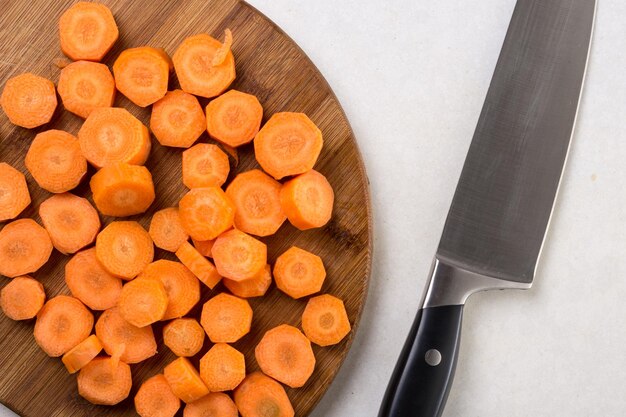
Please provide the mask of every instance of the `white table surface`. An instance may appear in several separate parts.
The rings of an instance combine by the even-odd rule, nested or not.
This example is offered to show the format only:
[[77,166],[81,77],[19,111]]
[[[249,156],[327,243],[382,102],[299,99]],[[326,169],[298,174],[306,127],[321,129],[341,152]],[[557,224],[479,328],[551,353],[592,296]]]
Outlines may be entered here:
[[[478,1],[372,0],[251,0],[252,4],[280,25],[308,54],[328,80],[342,104],[354,129],[370,178],[375,227],[374,260],[369,296],[354,345],[338,376],[312,416],[317,417],[376,416],[385,387],[414,316],[458,178],[513,9],[515,0],[482,0]],[[532,291],[484,293],[474,296],[466,307],[458,368],[445,413],[445,417],[614,417],[626,415],[626,325],[626,174],[626,30],[626,3],[622,0],[599,0],[595,38],[577,129],[550,232]],[[0,410],[1,417],[14,415]]]

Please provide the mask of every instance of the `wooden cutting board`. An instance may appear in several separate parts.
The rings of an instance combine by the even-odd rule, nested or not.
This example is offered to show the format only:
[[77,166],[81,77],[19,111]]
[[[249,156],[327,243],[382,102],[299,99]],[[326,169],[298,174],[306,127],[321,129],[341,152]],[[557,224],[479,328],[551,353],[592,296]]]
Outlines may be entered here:
[[[315,168],[327,176],[336,194],[333,220],[323,229],[301,232],[286,223],[275,236],[263,239],[269,246],[269,260],[272,264],[277,256],[293,244],[321,255],[329,274],[322,291],[344,299],[353,329],[357,327],[366,295],[371,263],[372,237],[368,182],[355,140],[345,115],[326,81],[298,46],[273,23],[245,2],[236,0],[103,0],[113,12],[120,29],[120,38],[105,60],[109,66],[125,48],[147,45],[162,47],[171,55],[185,37],[204,32],[221,39],[225,28],[230,28],[235,36],[233,51],[236,59],[237,79],[231,87],[256,95],[264,106],[265,120],[277,111],[305,112],[319,127],[324,135],[324,148]],[[76,377],[69,375],[58,358],[49,358],[35,344],[32,334],[34,321],[13,322],[0,313],[0,401],[23,417],[134,416],[133,398],[140,382],[162,370],[175,356],[162,344],[161,325],[154,326],[160,354],[143,363],[132,366],[133,386],[129,399],[114,407],[103,407],[90,404],[77,394]],[[58,17],[75,1],[67,0],[2,0],[0,10],[0,89],[8,78],[24,72],[33,72],[57,82],[60,70],[55,64],[61,57],[57,33]],[[83,121],[59,106],[53,120],[47,125],[32,131],[12,126],[4,114],[0,112],[0,162],[7,162],[26,174],[33,202],[20,217],[33,217],[40,222],[37,210],[40,203],[51,195],[38,187],[24,166],[24,157],[35,134],[51,128],[77,133]],[[291,299],[272,286],[266,297],[250,300],[254,312],[253,331],[233,346],[245,353],[248,370],[258,370],[254,355],[254,348],[266,330],[283,323],[299,326],[305,302]],[[328,388],[344,359],[354,337],[354,330],[341,344],[325,348],[314,346],[317,363],[314,374],[302,389],[286,389],[298,416],[306,416]],[[147,164],[154,177],[157,199],[147,214],[133,217],[146,227],[153,212],[164,207],[173,206],[186,191],[181,181],[181,151],[160,146],[153,138],[153,149]],[[49,262],[33,276],[44,284],[48,297],[70,293],[64,283],[64,266],[69,258],[55,251]],[[240,149],[240,161],[236,168],[231,164],[231,174],[257,167],[251,145]],[[127,108],[148,126],[150,110],[138,108],[119,93],[115,105]],[[212,291],[203,286],[202,301],[189,315],[199,319],[202,302],[226,289],[221,284]],[[91,194],[86,180],[73,192],[91,199]],[[172,253],[157,250],[155,258],[175,259]],[[193,359],[195,366],[210,346],[208,338],[201,353]],[[2,287],[10,281],[5,277],[0,277]],[[169,89],[178,88],[175,76]],[[199,141],[211,142],[206,133]],[[102,218],[105,225],[114,219]]]

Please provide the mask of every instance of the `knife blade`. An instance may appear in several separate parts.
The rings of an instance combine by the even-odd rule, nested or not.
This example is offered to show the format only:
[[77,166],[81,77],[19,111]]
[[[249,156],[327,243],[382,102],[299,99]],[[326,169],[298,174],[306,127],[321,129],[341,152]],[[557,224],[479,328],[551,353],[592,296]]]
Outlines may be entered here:
[[553,209],[573,133],[585,76],[595,17],[596,0],[518,0],[449,211],[422,302],[383,399],[378,417],[437,417],[442,414],[454,374],[459,345],[463,306],[471,294],[482,290],[511,288],[526,289],[531,287]]

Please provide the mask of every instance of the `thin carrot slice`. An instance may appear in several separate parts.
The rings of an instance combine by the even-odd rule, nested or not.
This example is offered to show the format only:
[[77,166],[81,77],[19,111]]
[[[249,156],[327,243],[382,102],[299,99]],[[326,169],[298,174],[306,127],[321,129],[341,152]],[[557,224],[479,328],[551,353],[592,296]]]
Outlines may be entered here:
[[101,265],[110,273],[115,276],[128,280],[133,278],[139,274],[148,264],[152,262],[154,255],[154,247],[149,234],[139,223],[132,221],[120,221],[113,222],[103,229],[96,239],[96,256]]
[[42,125],[48,123],[51,119],[57,106],[57,99],[54,84],[49,80],[39,76],[30,73],[26,73],[14,77],[7,80],[0,99],[0,105],[7,116],[12,123],[18,126],[31,129]]
[[303,173],[312,169],[316,162],[323,146],[322,133],[312,121],[303,113],[296,113],[284,112],[274,114],[257,134],[254,141],[255,155],[263,170],[278,180],[284,177]]
[[115,307],[104,311],[98,320],[95,326],[95,331],[105,350],[109,355],[113,355],[119,351],[119,359],[124,362],[131,364],[138,363],[151,357],[157,353],[157,346],[153,331],[151,326],[139,328],[132,325],[123,319],[117,307]]
[[184,185],[191,189],[205,187],[219,187],[224,184],[228,176],[230,168],[228,157],[218,146],[212,144],[200,143],[184,151],[182,155],[182,167],[183,181]]
[[239,411],[242,417],[265,417],[269,415],[276,417],[294,417],[295,413],[290,401],[283,387],[273,379],[260,372],[255,372],[248,375],[234,392],[234,400]]
[[122,290],[118,304],[120,313],[125,320],[136,327],[144,327],[163,319],[168,306],[168,295],[162,282],[157,279],[148,279],[138,278],[125,284]]
[[117,58],[113,66],[116,88],[135,104],[141,107],[147,107],[164,97],[167,92],[169,73],[173,66],[172,61],[162,48],[144,46],[125,50]]
[[31,219],[19,219],[7,224],[0,232],[0,275],[4,275],[11,278],[35,272],[47,262],[51,254],[53,246],[49,236],[45,229]]
[[147,160],[151,147],[150,137],[147,127],[125,109],[113,107],[107,108],[97,108],[92,111],[83,124],[78,134],[81,150],[86,159],[94,166],[98,168],[117,163],[125,163],[137,165],[143,165]]
[[151,174],[146,167],[121,163],[106,166],[91,177],[90,185],[96,206],[101,213],[109,216],[124,217],[142,213],[146,211],[155,200],[155,192]]
[[293,246],[277,258],[274,268],[274,277],[277,287],[285,293],[295,299],[310,295],[320,291],[326,277],[326,272],[322,261],[320,257],[300,248]]
[[228,52],[222,64],[214,66],[213,59],[222,46],[220,42],[206,34],[199,34],[185,39],[177,49],[173,57],[174,66],[182,89],[191,94],[209,98],[217,96],[227,89],[235,78],[235,63],[232,52]]
[[101,225],[97,212],[89,202],[88,200],[70,193],[64,193],[55,195],[42,202],[39,208],[39,214],[55,248],[64,254],[72,254],[86,246],[94,242]]
[[210,240],[215,238],[233,226],[235,210],[235,207],[230,199],[220,187],[208,187],[206,188],[196,188],[189,191],[179,202],[179,212],[182,224],[187,233],[194,239],[201,240]]
[[206,108],[207,130],[211,137],[234,148],[245,144],[251,142],[259,131],[263,114],[263,109],[257,98],[253,95],[234,90],[231,90],[211,101]]
[[106,65],[94,62],[86,61],[78,61],[69,64],[62,69],[59,80],[58,87],[58,91],[65,109],[84,119],[88,117],[95,108],[112,107],[115,99],[115,84],[113,76]]
[[179,248],[176,253],[176,255],[181,262],[203,283],[212,289],[219,283],[222,278],[217,271],[216,267],[207,259],[198,252],[192,245],[185,241]]
[[93,327],[94,319],[92,314],[78,299],[68,296],[60,295],[47,301],[38,314],[34,329],[34,334],[35,340],[45,353],[52,357],[57,357],[63,355],[89,336]]
[[104,56],[112,47],[119,35],[118,27],[110,10],[103,4],[87,2],[78,2],[64,12],[59,21],[59,31],[61,48],[64,54],[73,60],[101,61]]
[[199,138],[206,128],[206,122],[204,113],[198,99],[194,96],[181,90],[168,91],[165,96],[153,105],[150,121],[150,128],[161,145],[173,147],[188,148]]
[[225,293],[222,293],[210,299],[204,304],[201,317],[201,323],[210,340],[215,343],[234,343],[249,332],[251,324],[253,313],[248,301]]
[[235,281],[228,279],[224,279],[224,284],[228,290],[238,297],[247,298],[259,297],[265,295],[270,286],[272,281],[271,268],[269,264],[267,264],[260,273],[255,276],[254,278],[242,281]]
[[164,375],[168,382],[172,390],[176,396],[186,403],[193,402],[207,395],[209,391],[200,377],[199,373],[187,359],[183,357],[179,357],[164,368]]
[[24,175],[7,163],[0,163],[0,222],[12,219],[18,216],[31,202],[30,196]]
[[166,379],[162,374],[158,374],[144,381],[140,387],[134,399],[135,409],[137,413],[140,417],[174,417],[181,406],[179,398],[175,396]]
[[298,388],[303,386],[311,376],[315,367],[316,360],[310,342],[301,331],[291,325],[281,325],[266,332],[255,349],[255,358],[262,371],[273,378],[293,388]]
[[334,199],[334,193],[332,188],[325,176],[314,170],[311,170],[292,179],[284,184],[280,192],[280,201],[283,209],[291,224],[301,230],[321,227],[328,223],[332,215]]
[[243,354],[234,348],[224,343],[217,343],[204,355],[200,361],[200,375],[210,392],[219,392],[232,390],[236,388],[246,376],[245,361]]
[[116,405],[128,397],[132,386],[132,380],[130,367],[126,363],[122,362],[114,366],[110,357],[99,357],[94,359],[81,369],[77,378],[78,386],[78,393],[88,401],[94,404],[105,405]]
[[198,252],[203,256],[207,257],[212,258],[212,255],[211,251],[215,240],[205,240],[203,241],[192,239],[193,245]]
[[6,316],[13,320],[25,320],[34,318],[44,305],[45,299],[44,287],[41,283],[29,276],[23,276],[12,279],[0,292],[0,307]]
[[267,263],[267,246],[262,242],[252,237],[237,229],[233,229],[219,236],[216,240],[212,250],[213,257],[218,272],[224,277],[236,281],[241,281],[253,278],[260,273]]
[[167,294],[168,303],[166,311],[161,320],[167,320],[184,316],[197,304],[200,299],[200,285],[198,280],[190,270],[180,263],[162,259],[147,265],[137,279],[151,279],[160,281],[163,285]]
[[239,416],[237,408],[234,402],[227,394],[221,393],[210,393],[200,399],[186,405],[184,410],[183,417],[237,417]]
[[286,216],[281,205],[280,195],[281,184],[261,171],[256,169],[238,174],[226,189],[226,194],[233,202],[236,208],[234,224],[237,229],[247,233],[259,236],[268,236],[274,234],[286,220]]
[[155,245],[159,248],[172,252],[176,252],[181,245],[190,238],[183,228],[180,218],[178,208],[174,207],[170,207],[157,211],[152,217],[149,228],[149,233]]
[[99,354],[102,349],[102,346],[96,335],[91,335],[62,356],[62,361],[70,374],[74,374],[94,359]]
[[350,332],[351,327],[343,301],[331,295],[326,294],[310,298],[302,315],[302,326],[304,333],[310,341],[320,346],[327,346],[339,343]]
[[190,357],[196,355],[201,349],[204,342],[205,334],[203,329],[196,319],[189,318],[180,318],[172,321],[163,328],[163,337],[164,343],[176,356],[183,357]]
[[227,28],[225,31],[225,37],[224,42],[215,54],[212,61],[212,66],[218,66],[223,64],[227,57],[229,52],[231,51],[233,40],[232,32]]
[[113,307],[117,304],[122,288],[122,281],[105,270],[96,259],[96,248],[92,248],[76,253],[65,266],[65,281],[73,296],[81,301],[88,307],[93,310],[105,310]]

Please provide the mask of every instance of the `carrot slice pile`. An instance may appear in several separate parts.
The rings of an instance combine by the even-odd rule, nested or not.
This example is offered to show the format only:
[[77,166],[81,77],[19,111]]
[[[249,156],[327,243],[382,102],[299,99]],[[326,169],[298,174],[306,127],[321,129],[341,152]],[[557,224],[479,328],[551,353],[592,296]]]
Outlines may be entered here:
[[96,335],[91,335],[62,356],[62,361],[70,374],[76,373],[77,372],[91,361],[99,354],[102,349],[102,346]]
[[139,328],[132,325],[123,319],[117,307],[106,310],[102,313],[95,326],[96,335],[101,342],[105,351],[111,356],[117,353],[118,359],[126,363],[132,364],[141,362],[153,356],[157,353],[157,346],[153,331],[150,326]]
[[197,304],[200,299],[200,285],[198,280],[190,270],[180,263],[162,259],[147,265],[137,279],[148,279],[157,280],[161,282],[167,294],[168,301],[166,310],[161,320],[169,320],[175,318],[179,318],[185,315]]
[[35,272],[47,262],[51,254],[53,246],[49,236],[45,229],[31,219],[18,219],[4,226],[0,231],[0,275],[4,275],[11,278]]
[[0,106],[11,122],[18,126],[31,129],[42,125],[48,123],[51,119],[57,106],[57,99],[54,85],[51,81],[39,76],[29,73],[25,73],[9,79],[6,83],[0,98]]
[[332,188],[325,176],[314,170],[311,170],[292,179],[284,184],[280,192],[280,201],[283,209],[291,224],[301,230],[305,230],[321,227],[328,223],[332,215],[334,199],[334,193]]
[[204,330],[197,320],[190,318],[180,318],[172,321],[163,328],[163,337],[164,343],[176,356],[183,357],[190,357],[196,355],[201,349],[203,345],[205,336]]
[[223,277],[236,281],[241,281],[253,278],[260,273],[267,263],[267,246],[262,242],[236,229],[221,234],[216,240],[212,249],[212,253],[215,264],[218,271]]
[[235,281],[228,279],[224,279],[223,282],[227,289],[235,295],[242,298],[250,298],[264,296],[270,286],[272,281],[271,271],[271,267],[268,263],[262,270],[262,271],[253,278],[241,281]]
[[65,281],[73,296],[81,301],[88,307],[93,310],[105,310],[113,307],[117,304],[122,288],[122,281],[105,270],[96,259],[96,249],[92,247],[77,253],[68,261],[65,267]]
[[118,27],[110,10],[102,4],[87,2],[78,2],[64,12],[59,21],[59,27],[60,43],[63,53],[73,60],[79,60],[100,61],[112,47],[119,35]]
[[300,248],[294,246],[280,255],[276,261],[274,268],[274,277],[277,287],[285,293],[295,299],[301,298],[315,293],[320,291],[326,277],[326,272],[322,261],[320,257]]
[[34,318],[43,306],[46,298],[43,285],[41,283],[29,276],[23,276],[12,279],[0,292],[0,307],[6,316],[13,320],[26,320]]
[[207,395],[209,391],[200,377],[198,372],[189,361],[187,358],[179,357],[164,368],[164,375],[172,390],[175,395],[186,403],[193,402]]
[[6,163],[0,163],[0,222],[12,219],[18,216],[31,202],[30,196],[24,175],[13,167]]
[[167,92],[169,73],[173,66],[171,60],[163,49],[150,47],[138,47],[125,50],[118,57],[113,66],[113,72],[117,89],[135,104],[141,107],[147,107],[164,97]]
[[172,252],[176,252],[181,245],[190,238],[183,228],[180,218],[178,208],[174,207],[170,207],[155,212],[151,220],[149,228],[149,233],[155,245],[159,248]]
[[246,373],[244,357],[242,353],[225,343],[217,343],[204,355],[200,361],[200,375],[209,390],[213,392],[229,391],[235,389],[245,377]]
[[181,406],[180,401],[174,394],[168,383],[166,378],[162,374],[158,374],[144,381],[140,387],[134,399],[135,408],[140,417],[173,417],[177,412]]
[[221,393],[210,393],[200,399],[186,405],[184,410],[183,417],[205,417],[209,416],[222,417],[237,417],[239,416],[237,408],[232,399],[227,394]]
[[216,267],[195,248],[187,242],[184,242],[179,248],[176,253],[176,255],[181,262],[203,283],[212,289],[219,283],[222,277],[217,271]]
[[224,293],[222,293],[210,299],[204,304],[201,317],[201,323],[209,338],[214,343],[234,343],[250,331],[251,324],[253,313],[249,304],[246,300]]
[[101,265],[110,273],[115,276],[128,280],[133,278],[139,274],[148,264],[152,262],[154,255],[154,247],[149,234],[139,223],[132,221],[119,221],[110,223],[97,237],[96,242],[96,256]]
[[179,212],[182,224],[185,230],[193,239],[202,240],[209,240],[214,239],[233,226],[235,210],[235,207],[230,199],[220,187],[208,187],[206,188],[196,188],[189,191],[179,202]]
[[168,295],[162,282],[157,279],[151,279],[137,278],[125,284],[122,290],[118,303],[119,311],[122,317],[129,323],[137,327],[144,327],[163,319],[168,306]]
[[283,387],[273,379],[260,372],[255,372],[248,375],[240,385],[234,390],[234,401],[242,417],[266,417],[268,414],[277,417],[294,417],[295,413],[290,401]]
[[259,131],[263,115],[263,109],[257,98],[253,95],[234,90],[231,90],[211,101],[206,108],[207,130],[211,137],[234,148],[245,144],[251,142]]
[[84,119],[88,117],[95,108],[112,107],[115,99],[115,84],[113,76],[106,65],[94,62],[84,61],[78,61],[69,64],[62,69],[59,80],[58,87],[58,92],[65,109]]
[[150,128],[161,145],[172,147],[189,148],[200,136],[205,131],[206,127],[205,116],[198,99],[194,96],[181,90],[168,91],[163,98],[153,104],[150,122]]
[[77,380],[79,394],[91,403],[101,405],[116,405],[128,397],[132,386],[132,380],[130,366],[123,362],[114,363],[113,359],[109,357],[99,357],[94,359],[80,370]]
[[182,157],[182,172],[184,185],[191,189],[205,187],[219,187],[223,185],[227,179],[230,169],[228,157],[217,145],[201,143],[197,144],[183,152]]

